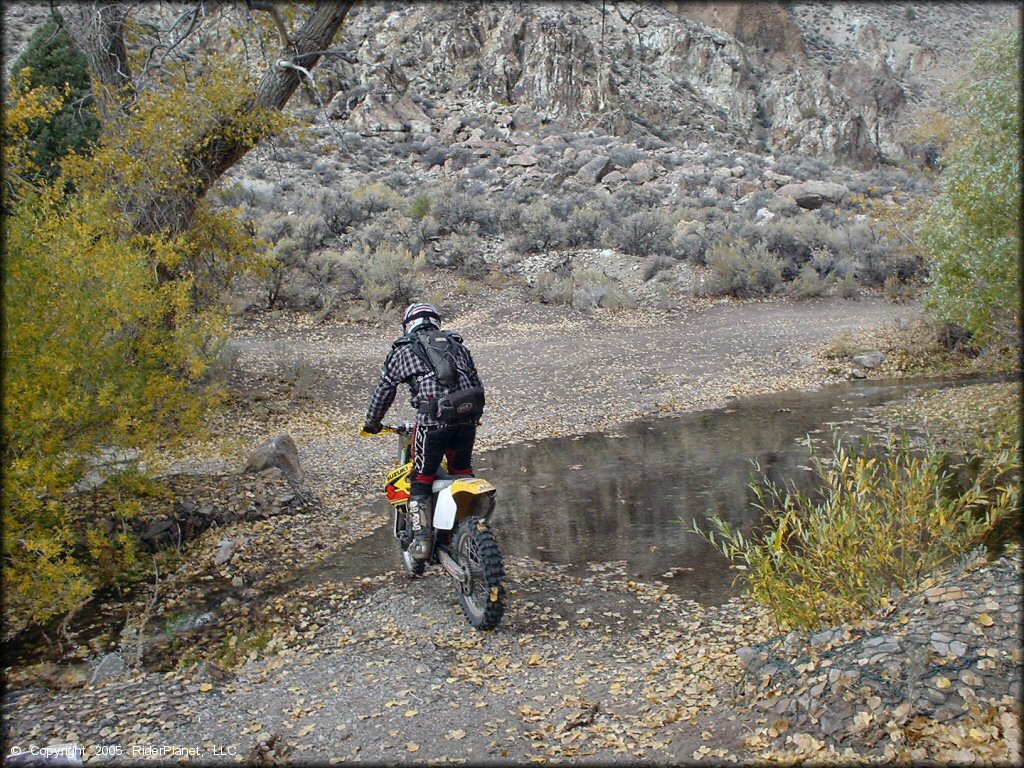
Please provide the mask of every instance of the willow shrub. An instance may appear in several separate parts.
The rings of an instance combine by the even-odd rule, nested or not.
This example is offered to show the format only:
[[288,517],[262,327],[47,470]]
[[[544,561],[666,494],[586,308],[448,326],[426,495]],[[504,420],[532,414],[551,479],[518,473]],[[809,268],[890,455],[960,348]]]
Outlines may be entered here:
[[926,299],[939,315],[972,331],[979,345],[1016,348],[1020,341],[1021,221],[1021,194],[1020,31],[1007,36],[991,38],[979,48],[971,77],[958,88],[953,111],[953,140],[942,156],[941,193],[919,222],[920,238],[932,262]]
[[813,469],[820,486],[815,494],[785,490],[765,479],[753,485],[763,524],[749,536],[717,517],[710,518],[710,531],[693,530],[718,548],[736,567],[754,599],[769,608],[779,625],[789,628],[812,629],[859,618],[880,607],[893,590],[913,589],[930,571],[980,544],[1002,523],[1020,511],[1020,445],[1002,446],[958,464],[941,450],[913,451],[906,440],[889,437],[880,457],[865,449],[849,449],[837,442],[827,460],[812,455]]
[[[54,184],[45,183],[32,142],[32,126],[60,111],[64,99],[53,89],[11,85],[2,129],[5,157],[3,255],[3,574],[7,627],[43,622],[66,611],[101,586],[125,577],[139,563],[126,521],[139,511],[138,499],[126,495],[103,515],[122,522],[109,534],[98,520],[74,516],[66,498],[94,458],[111,450],[181,444],[201,425],[202,414],[219,396],[206,382],[207,371],[225,336],[216,294],[233,276],[257,261],[255,242],[229,214],[213,212],[201,202],[182,231],[138,230],[136,213],[172,189],[185,198],[194,192],[187,168],[177,161],[197,136],[197,126],[232,107],[239,97],[230,82],[191,86],[172,77],[165,89],[144,93],[131,112],[104,126],[104,133],[88,158],[69,153]],[[274,116],[236,112],[225,132],[241,131],[254,142],[278,126]]]

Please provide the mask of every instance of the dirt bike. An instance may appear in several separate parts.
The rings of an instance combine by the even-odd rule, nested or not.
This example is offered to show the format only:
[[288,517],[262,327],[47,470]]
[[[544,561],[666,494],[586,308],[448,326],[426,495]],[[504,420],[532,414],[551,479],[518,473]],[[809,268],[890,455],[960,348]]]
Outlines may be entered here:
[[[495,508],[495,486],[481,478],[448,474],[445,459],[432,486],[432,550],[429,559],[416,559],[407,551],[414,534],[408,513],[413,424],[403,423],[398,425],[384,425],[379,433],[399,435],[398,466],[387,474],[384,490],[387,499],[394,509],[394,535],[398,542],[403,570],[412,577],[422,576],[428,563],[438,565],[452,577],[459,589],[458,599],[467,621],[477,630],[489,630],[497,626],[503,615],[505,603],[504,570],[499,547],[489,522]],[[371,435],[361,429],[360,436]]]

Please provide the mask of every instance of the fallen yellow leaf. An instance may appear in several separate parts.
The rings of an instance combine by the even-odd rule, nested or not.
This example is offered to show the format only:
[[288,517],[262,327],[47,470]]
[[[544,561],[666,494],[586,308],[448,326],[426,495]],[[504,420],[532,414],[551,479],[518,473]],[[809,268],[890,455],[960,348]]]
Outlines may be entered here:
[[416,752],[420,749],[419,745],[413,742],[409,742],[406,746],[408,752],[412,753]]

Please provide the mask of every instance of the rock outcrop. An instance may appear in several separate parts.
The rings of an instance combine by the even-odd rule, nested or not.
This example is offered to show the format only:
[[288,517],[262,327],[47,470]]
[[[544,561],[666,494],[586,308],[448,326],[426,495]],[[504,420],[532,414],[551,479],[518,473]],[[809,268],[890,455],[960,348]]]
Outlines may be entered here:
[[826,202],[838,202],[849,193],[848,188],[841,184],[815,180],[809,180],[801,183],[790,183],[778,188],[777,193],[782,196],[792,198],[800,207],[810,210],[818,209]]
[[[568,3],[417,4],[396,10],[382,4],[365,7],[352,17],[350,34],[375,42],[359,47],[358,64],[336,63],[339,81],[358,83],[337,98],[333,115],[351,115],[357,130],[417,131],[425,118],[452,134],[452,120],[496,106],[508,108],[500,123],[510,130],[532,131],[547,123],[575,130],[593,127],[627,138],[648,135],[671,141],[704,140],[757,152],[793,152],[866,168],[882,160],[900,160],[916,151],[904,137],[903,126],[910,108],[937,94],[940,81],[948,82],[979,35],[1011,18],[1008,5],[993,8],[932,5],[917,11],[929,24],[914,24],[907,8],[888,8],[882,4],[850,3],[839,6],[677,2],[644,5],[630,11],[574,2]],[[366,116],[353,106],[353,92],[365,104]],[[391,79],[381,82],[382,67]],[[396,87],[403,98],[387,92]]]
[[803,35],[800,26],[788,10],[776,2],[670,2],[665,4],[667,9],[683,18],[725,31],[747,46],[766,54],[779,66],[796,61],[805,51]]
[[[452,134],[451,120],[503,107],[502,128],[531,132],[548,123],[572,130],[595,128],[626,138],[651,135],[670,142],[699,141],[756,152],[797,153],[861,167],[912,157],[931,163],[936,159],[907,138],[908,115],[958,78],[974,44],[996,28],[1020,27],[1015,6],[1009,3],[751,3],[678,1],[635,5],[539,2],[362,4],[351,13],[340,44],[347,55],[325,59],[315,71],[318,85],[332,95],[327,113],[354,131],[398,142],[432,131]],[[9,3],[4,6],[6,62],[13,61],[34,25],[49,12],[45,3]]]

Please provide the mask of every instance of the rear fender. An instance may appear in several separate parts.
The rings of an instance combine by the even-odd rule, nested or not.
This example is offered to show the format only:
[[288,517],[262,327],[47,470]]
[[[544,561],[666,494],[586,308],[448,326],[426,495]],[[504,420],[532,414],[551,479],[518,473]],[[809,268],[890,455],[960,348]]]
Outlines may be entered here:
[[489,518],[495,506],[494,498],[496,490],[489,482],[481,478],[468,478],[463,480],[458,480],[438,493],[434,509],[433,527],[444,530],[450,530],[465,517],[472,516]]
[[483,478],[468,478],[464,480],[456,481],[451,488],[457,509],[455,521],[456,523],[469,516],[480,517],[488,520],[495,507],[496,488]]

